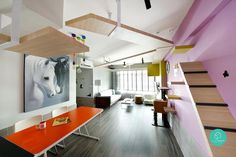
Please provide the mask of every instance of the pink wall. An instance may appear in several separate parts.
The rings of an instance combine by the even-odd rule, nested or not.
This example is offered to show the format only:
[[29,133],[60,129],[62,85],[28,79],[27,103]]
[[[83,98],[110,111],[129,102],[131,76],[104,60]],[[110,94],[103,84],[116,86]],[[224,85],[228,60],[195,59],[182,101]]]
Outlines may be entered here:
[[[203,135],[203,130],[202,125],[197,114],[195,105],[191,99],[191,97],[189,89],[187,85],[172,85],[170,86],[171,90],[170,89],[169,94],[173,94],[177,95],[181,97],[181,100],[172,101],[175,107],[176,111],[176,115],[179,120],[179,124],[183,129],[190,134],[187,136],[192,136],[192,137],[195,141],[198,147],[197,149],[202,152],[200,153],[205,155],[203,156],[205,157],[209,157],[208,146],[206,140]],[[182,75],[180,70],[178,70],[174,75],[174,70],[173,66],[179,62],[183,62],[188,60],[188,57],[185,55],[177,55],[177,56],[169,58],[170,66],[170,72],[168,75],[168,81],[183,81],[184,79]],[[187,146],[186,141],[182,141],[183,137],[176,137],[176,139],[180,139],[179,144],[185,143]],[[185,136],[187,135],[179,133],[181,134],[179,135]],[[185,146],[180,146],[181,148]],[[191,149],[195,149],[197,148],[193,148]]]
[[[236,58],[235,54],[236,54],[236,17],[236,0],[226,0],[220,3],[216,7],[216,2],[212,4],[210,3],[207,5],[201,5],[202,0],[198,0],[193,4],[199,7],[192,6],[193,12],[191,9],[188,13],[194,18],[188,21],[188,14],[173,39],[176,44],[186,44],[190,43],[195,45],[195,47],[187,53],[185,54],[187,59],[186,61],[203,61],[205,66],[214,82],[216,84],[226,103],[228,103],[232,113],[236,119],[236,106],[233,99],[232,95],[232,91],[228,89],[228,84],[234,85],[235,83],[232,78],[229,78],[227,83],[222,82],[222,76],[223,70],[221,66],[234,67],[234,63],[231,58]],[[198,25],[202,22],[197,18],[199,15],[201,20],[203,15],[207,16],[205,12],[201,12],[201,9],[206,10],[205,8],[212,8],[211,5],[215,7],[219,12],[204,25],[204,27],[195,34],[190,37],[183,36],[188,32],[194,32],[192,24]],[[236,75],[236,70],[230,72],[232,76]],[[204,0],[204,2],[212,2],[212,0]],[[183,31],[185,29],[184,33],[178,33]],[[198,23],[195,21],[199,21]],[[221,74],[219,77],[219,73]]]
[[[173,38],[174,43],[177,45],[192,44],[196,46],[191,50],[185,54],[181,55],[176,55],[168,56],[167,60],[169,60],[172,64],[180,62],[197,61],[203,61],[204,66],[209,72],[209,74],[219,90],[225,102],[228,103],[229,107],[235,118],[236,118],[236,107],[235,100],[232,93],[235,93],[236,87],[236,39],[236,0],[195,0],[195,1],[188,14],[183,21]],[[187,130],[199,144],[203,146],[205,144],[203,140],[201,140],[202,136],[198,128],[195,127],[196,121],[194,114],[187,120],[182,119],[183,125],[186,126]],[[176,104],[180,114],[184,114],[181,116],[188,116],[184,108],[180,107],[181,104]],[[223,74],[224,70],[228,70],[231,75],[227,78],[223,78]],[[179,79],[170,74],[167,79],[170,80]],[[192,104],[187,102],[186,106],[190,106]],[[195,130],[195,134],[191,133]],[[178,92],[177,89],[173,92]]]
[[192,32],[197,29],[197,27],[201,25],[207,17],[211,16],[210,15],[214,10],[223,0],[213,0],[215,1],[209,0],[195,0],[195,1],[189,11],[189,12],[184,19],[174,37],[173,36],[173,41],[178,44],[183,42],[190,36]]
[[[235,119],[236,119],[236,104],[235,100],[236,86],[236,52],[235,54],[210,60],[205,61],[204,64],[205,68],[209,70],[208,71],[212,79],[217,86],[217,87],[220,92],[220,93],[224,99],[225,103],[227,103],[228,104],[232,114],[233,114]],[[223,73],[226,69],[229,73],[229,77],[224,78],[223,75]]]

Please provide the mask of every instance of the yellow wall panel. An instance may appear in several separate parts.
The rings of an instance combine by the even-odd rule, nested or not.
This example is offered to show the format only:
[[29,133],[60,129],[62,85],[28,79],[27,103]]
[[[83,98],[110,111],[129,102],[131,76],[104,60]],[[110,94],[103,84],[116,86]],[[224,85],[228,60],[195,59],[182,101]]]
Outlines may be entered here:
[[148,76],[159,76],[160,74],[159,64],[149,64],[148,67]]

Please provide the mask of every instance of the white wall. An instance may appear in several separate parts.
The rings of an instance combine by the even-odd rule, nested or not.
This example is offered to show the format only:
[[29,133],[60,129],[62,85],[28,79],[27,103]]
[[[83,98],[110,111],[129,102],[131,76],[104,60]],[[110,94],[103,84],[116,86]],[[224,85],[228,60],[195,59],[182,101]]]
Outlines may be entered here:
[[70,64],[70,100],[67,102],[55,105],[37,110],[30,112],[24,113],[23,110],[24,107],[23,102],[23,69],[24,65],[23,62],[24,58],[22,54],[21,54],[0,50],[0,130],[6,127],[12,126],[16,121],[32,116],[40,114],[46,114],[56,108],[67,105],[75,105],[76,103],[76,74],[75,69],[73,69],[71,62]]
[[98,87],[96,86],[95,85],[95,80],[101,80],[101,86],[99,88],[99,91],[103,91],[109,89],[113,88],[112,87],[112,73],[109,69],[102,67],[97,67],[93,69],[93,90],[94,96],[97,92],[98,94]]

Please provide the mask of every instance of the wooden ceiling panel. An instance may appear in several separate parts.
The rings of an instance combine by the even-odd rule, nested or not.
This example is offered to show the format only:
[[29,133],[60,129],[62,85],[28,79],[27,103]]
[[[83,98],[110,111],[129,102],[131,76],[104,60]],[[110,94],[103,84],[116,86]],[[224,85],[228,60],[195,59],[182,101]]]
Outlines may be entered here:
[[0,34],[0,44],[2,44],[10,41],[10,36],[5,35],[1,33]]
[[148,43],[147,47],[151,44],[152,48],[156,48],[160,45],[167,44],[173,44],[173,42],[169,40],[163,38],[147,32],[122,24],[121,23],[121,27],[117,27],[116,29],[117,22],[107,18],[105,18],[91,13],[86,15],[70,20],[66,22],[66,26],[72,27],[89,31],[96,33],[102,34],[108,36],[112,35],[113,36],[120,39],[138,44],[144,44]]
[[88,14],[84,16],[83,16],[67,21],[66,24],[68,26],[81,29],[92,32],[101,34],[106,35],[108,36],[114,29],[116,25],[116,23],[105,18],[92,14]]
[[74,53],[80,53],[89,51],[89,47],[62,33],[51,27],[47,27],[43,29],[25,36],[20,39],[20,44],[6,49],[7,50],[21,53],[34,55],[44,57],[57,56],[66,55]]

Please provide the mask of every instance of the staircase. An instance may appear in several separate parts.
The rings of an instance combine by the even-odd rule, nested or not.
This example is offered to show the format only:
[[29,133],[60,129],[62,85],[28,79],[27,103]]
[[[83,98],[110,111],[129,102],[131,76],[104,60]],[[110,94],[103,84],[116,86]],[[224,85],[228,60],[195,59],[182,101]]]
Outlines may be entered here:
[[225,131],[227,135],[227,141],[223,146],[219,147],[214,146],[209,142],[212,152],[214,157],[236,157],[236,121],[229,110],[227,105],[222,98],[216,87],[210,78],[208,73],[200,62],[189,62],[187,63],[180,63],[180,66],[185,77],[185,84],[188,85],[199,114],[199,116],[204,127],[206,135],[209,140],[210,132],[215,129],[219,128]]

